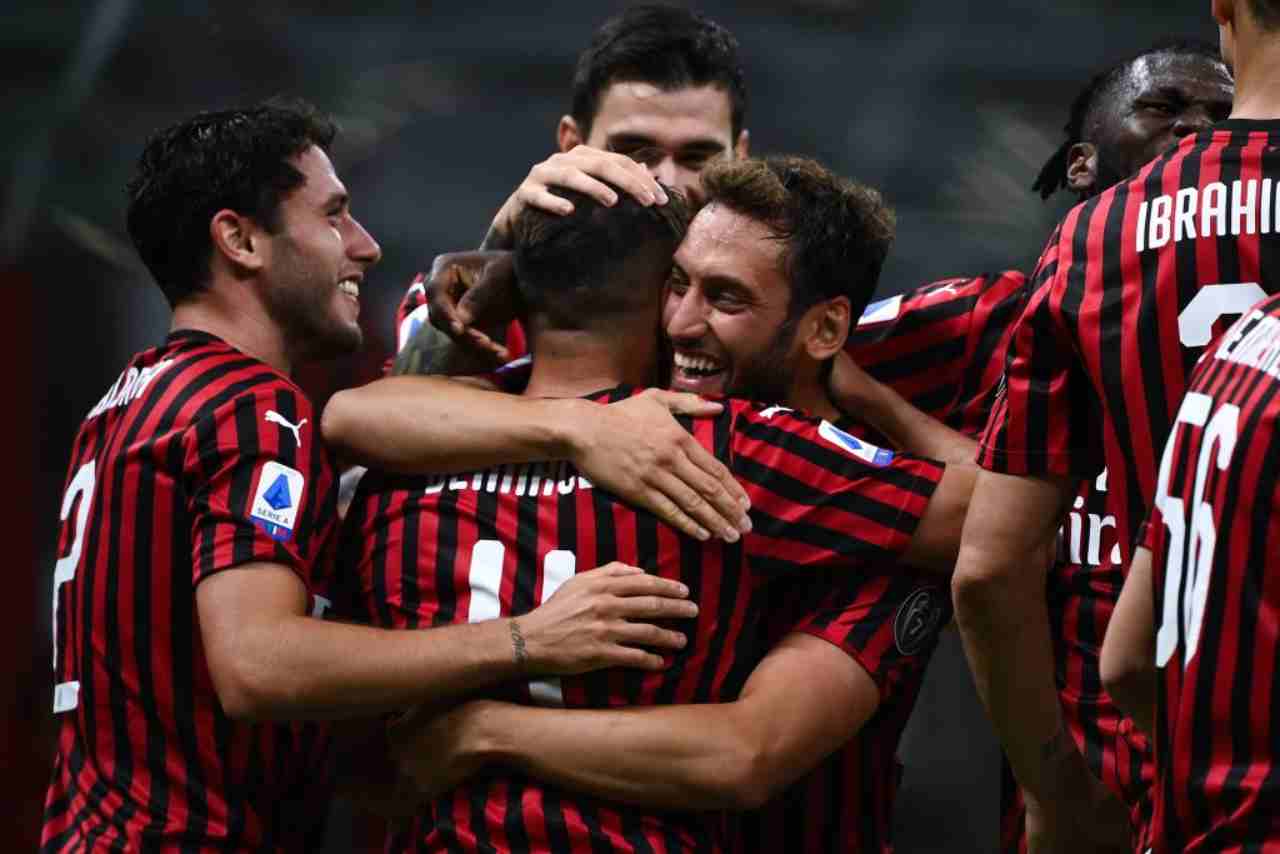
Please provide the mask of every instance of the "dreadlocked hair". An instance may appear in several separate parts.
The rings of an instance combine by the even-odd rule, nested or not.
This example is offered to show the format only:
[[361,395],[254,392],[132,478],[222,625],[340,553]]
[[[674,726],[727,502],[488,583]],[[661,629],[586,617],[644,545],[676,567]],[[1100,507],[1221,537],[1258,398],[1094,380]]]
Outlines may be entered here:
[[1067,172],[1072,146],[1087,141],[1085,134],[1098,105],[1139,61],[1147,57],[1166,54],[1177,55],[1202,56],[1218,62],[1223,61],[1218,47],[1203,40],[1166,39],[1104,70],[1093,77],[1072,103],[1069,118],[1064,129],[1067,138],[1042,167],[1031,189],[1039,193],[1042,200],[1047,199],[1058,190],[1067,186]]

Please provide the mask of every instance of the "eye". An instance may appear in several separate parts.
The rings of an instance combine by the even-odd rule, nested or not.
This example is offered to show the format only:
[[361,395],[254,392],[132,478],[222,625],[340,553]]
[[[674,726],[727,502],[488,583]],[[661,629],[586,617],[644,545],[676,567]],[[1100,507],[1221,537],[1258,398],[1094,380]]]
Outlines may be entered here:
[[1152,100],[1144,100],[1138,102],[1137,106],[1142,110],[1148,112],[1158,115],[1167,117],[1172,116],[1177,112],[1178,106],[1168,101]]

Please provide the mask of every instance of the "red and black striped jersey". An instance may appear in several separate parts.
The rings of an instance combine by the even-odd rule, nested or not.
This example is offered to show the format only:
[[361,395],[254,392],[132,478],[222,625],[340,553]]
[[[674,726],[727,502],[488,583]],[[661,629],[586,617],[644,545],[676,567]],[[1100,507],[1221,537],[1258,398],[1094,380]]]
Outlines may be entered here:
[[1193,375],[1164,450],[1145,544],[1152,550],[1156,632],[1157,702],[1155,803],[1152,844],[1156,852],[1235,852],[1280,850],[1280,724],[1275,711],[1280,700],[1280,591],[1274,581],[1280,568],[1280,297],[1273,296],[1252,310],[1209,348]]
[[[1108,480],[1107,513],[1114,521],[1118,557],[1124,566],[1131,557],[1137,526],[1154,496],[1157,455],[1169,432],[1192,365],[1215,331],[1273,289],[1277,213],[1273,182],[1280,173],[1279,123],[1231,120],[1185,140],[1125,182],[1071,210],[1050,241],[1033,276],[1033,293],[1011,340],[1003,395],[993,409],[978,458],[981,466],[1014,475],[1051,475],[1093,479],[1106,467]],[[1114,771],[1141,828],[1144,824],[1151,770],[1144,741],[1119,721]]]
[[789,632],[802,632],[826,640],[849,654],[873,679],[880,691],[880,704],[875,713],[847,744],[762,808],[730,818],[730,850],[737,852],[846,852],[850,854],[891,851],[891,824],[894,800],[902,769],[895,753],[922,683],[924,670],[937,644],[939,629],[950,620],[951,608],[949,591],[898,565],[876,572],[829,571],[789,587],[785,601],[769,615],[766,632],[769,648]]
[[327,606],[328,579],[317,556],[332,535],[336,496],[333,473],[308,401],[287,377],[204,332],[178,331],[164,345],[138,354],[84,421],[76,437],[63,501],[54,582],[54,713],[61,716],[58,750],[46,801],[42,850],[307,850],[319,843],[328,792],[328,731],[321,724],[248,724],[229,720],[217,699],[202,649],[194,595],[199,582],[225,569],[260,560],[293,568],[309,590],[315,615]]
[[870,304],[849,336],[845,350],[873,377],[893,388],[917,408],[942,420],[954,429],[973,435],[981,431],[1000,381],[1008,336],[1027,299],[1026,276],[1017,270],[965,278],[946,279]]
[[[428,320],[429,314],[425,288],[428,276],[424,273],[417,273],[397,308],[395,319],[395,352],[399,353]],[[525,330],[519,320],[513,320],[508,327],[505,344],[513,361],[528,353]],[[390,372],[391,360],[386,365],[386,371]]]
[[[1025,275],[1015,271],[944,280],[870,305],[850,337],[849,352],[875,377],[889,384],[923,410],[970,436],[982,433],[1003,373],[1008,343],[1030,292]],[[1110,559],[1116,547],[1115,521],[1106,508],[1106,472],[1078,493],[1062,531],[1060,560],[1048,579],[1047,596],[1055,653],[1055,675],[1067,725],[1095,775],[1119,788],[1118,768],[1130,766],[1135,755],[1119,732],[1129,726],[1103,689],[1098,666],[1103,633],[1121,586],[1120,566]],[[1002,775],[1000,849],[1011,854],[1026,850],[1020,794],[1007,765]]]
[[[504,466],[477,473],[430,478],[408,478],[369,473],[362,482],[344,526],[341,562],[358,566],[369,617],[379,625],[411,628],[524,614],[542,602],[576,572],[618,560],[685,582],[701,608],[685,647],[662,673],[614,670],[521,685],[514,700],[577,707],[726,701],[735,698],[764,651],[761,621],[774,591],[797,571],[841,567],[850,573],[870,568],[905,548],[942,472],[938,464],[878,449],[826,423],[784,409],[728,400],[720,417],[684,421],[695,437],[731,468],[752,498],[753,531],[737,544],[699,543],[592,486],[568,464]],[[714,814],[662,812],[608,803],[498,769],[443,796],[419,825],[418,847],[427,850],[544,850],[556,852],[649,850],[714,851],[723,847],[723,824]],[[623,387],[594,396],[600,403],[621,399],[633,392]]]

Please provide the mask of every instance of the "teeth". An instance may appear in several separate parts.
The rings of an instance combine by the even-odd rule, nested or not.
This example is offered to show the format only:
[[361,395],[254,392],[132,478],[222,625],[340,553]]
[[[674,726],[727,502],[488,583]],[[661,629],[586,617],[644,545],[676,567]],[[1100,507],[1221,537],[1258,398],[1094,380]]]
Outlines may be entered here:
[[360,293],[359,283],[354,279],[346,279],[339,282],[338,287],[340,291],[353,297],[358,298]]
[[719,366],[714,362],[709,359],[698,356],[689,356],[675,352],[674,357],[674,362],[679,369],[707,373],[711,373],[719,370]]

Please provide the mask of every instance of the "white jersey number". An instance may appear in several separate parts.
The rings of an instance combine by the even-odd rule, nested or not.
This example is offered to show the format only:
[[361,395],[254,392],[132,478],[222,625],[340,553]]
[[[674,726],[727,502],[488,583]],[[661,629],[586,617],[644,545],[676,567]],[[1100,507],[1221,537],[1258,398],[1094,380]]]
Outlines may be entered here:
[[[74,579],[81,555],[85,530],[96,481],[96,461],[92,460],[79,468],[66,491],[62,502],[60,520],[65,524],[73,508],[77,509],[73,536],[68,554],[56,562],[54,571],[52,603],[52,624],[54,667],[56,673],[58,654],[58,613],[59,593],[62,585]],[[53,713],[57,714],[76,708],[79,702],[79,681],[72,680],[59,683],[54,687]]]
[[[474,623],[501,617],[500,591],[503,575],[505,547],[500,541],[483,539],[473,545],[468,573],[471,593],[467,622]],[[540,604],[545,602],[576,573],[576,555],[567,550],[554,550],[547,553],[543,561],[542,586]],[[563,705],[563,697],[559,677],[530,681],[530,692],[534,701],[547,705]]]
[[[1166,561],[1163,606],[1156,642],[1156,665],[1164,668],[1177,648],[1180,633],[1185,636],[1183,666],[1196,653],[1209,586],[1209,576],[1216,546],[1216,530],[1213,507],[1203,498],[1210,463],[1221,471],[1227,469],[1236,446],[1240,411],[1237,406],[1225,404],[1211,414],[1214,400],[1205,394],[1190,391],[1184,399],[1162,457],[1155,501],[1168,532],[1168,552]],[[1184,426],[1206,429],[1196,464],[1189,522],[1184,499],[1169,495],[1169,481],[1178,430]]]
[[1242,314],[1268,295],[1257,283],[1248,283],[1214,284],[1201,287],[1179,316],[1179,338],[1183,346],[1190,348],[1207,346],[1211,341],[1213,324],[1224,315]]

